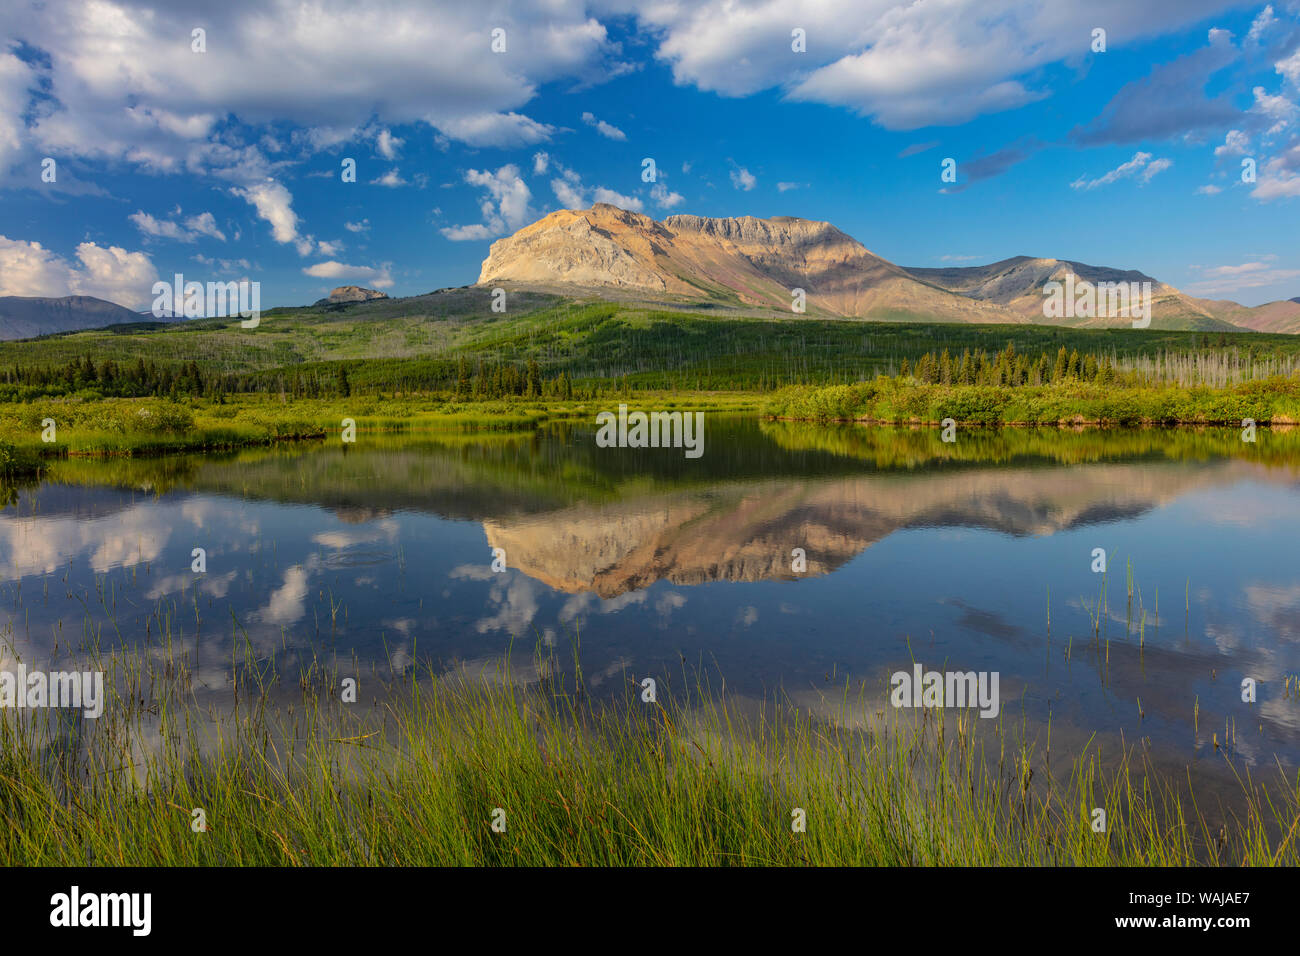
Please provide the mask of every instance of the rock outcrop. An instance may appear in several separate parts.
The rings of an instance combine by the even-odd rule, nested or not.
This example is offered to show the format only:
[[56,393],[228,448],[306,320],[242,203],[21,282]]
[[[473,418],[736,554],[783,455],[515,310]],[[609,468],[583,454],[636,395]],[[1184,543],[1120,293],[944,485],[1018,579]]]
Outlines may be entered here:
[[317,305],[352,303],[388,298],[387,294],[383,292],[353,285],[335,287],[327,298],[318,300]]

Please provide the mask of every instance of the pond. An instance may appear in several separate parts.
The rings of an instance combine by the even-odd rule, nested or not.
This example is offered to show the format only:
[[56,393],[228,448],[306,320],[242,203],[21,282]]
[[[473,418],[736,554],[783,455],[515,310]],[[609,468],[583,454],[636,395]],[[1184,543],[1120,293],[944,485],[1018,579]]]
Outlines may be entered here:
[[914,669],[997,674],[1001,721],[1040,728],[1058,740],[1140,740],[1173,766],[1220,762],[1225,753],[1251,766],[1295,765],[1300,754],[1300,560],[1300,457],[1288,434],[1266,431],[1247,444],[1235,430],[964,430],[949,444],[935,430],[803,425],[709,416],[703,456],[689,459],[680,449],[600,447],[595,424],[552,424],[530,433],[358,434],[356,444],[303,444],[231,454],[147,460],[64,460],[0,513],[0,665],[52,669],[88,650],[171,641],[193,660],[197,694],[217,700],[231,693],[231,663],[252,657],[290,682],[314,663],[337,662],[383,680],[418,668],[500,670],[525,683],[538,677],[538,651],[581,665],[582,681],[595,694],[652,676],[690,683],[689,671],[754,697],[779,691],[814,710],[845,694],[888,708],[893,674]]

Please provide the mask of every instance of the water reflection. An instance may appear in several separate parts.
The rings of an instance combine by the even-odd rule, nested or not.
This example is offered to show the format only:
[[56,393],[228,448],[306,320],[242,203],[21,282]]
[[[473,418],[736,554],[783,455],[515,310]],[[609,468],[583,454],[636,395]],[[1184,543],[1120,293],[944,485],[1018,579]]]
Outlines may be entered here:
[[[191,656],[199,694],[228,694],[233,660],[247,653],[292,681],[300,670],[325,659],[399,675],[420,662],[487,669],[513,649],[521,679],[538,672],[526,659],[535,645],[566,650],[580,642],[584,674],[592,687],[693,662],[717,668],[737,690],[756,694],[777,686],[810,699],[845,679],[879,687],[883,707],[888,674],[919,660],[928,667],[1000,672],[1004,716],[1141,739],[1189,761],[1213,756],[1212,735],[1234,726],[1234,752],[1251,761],[1296,760],[1300,702],[1289,679],[1300,673],[1300,571],[1292,560],[1300,527],[1296,436],[1269,432],[1247,447],[1234,432],[1081,432],[1015,430],[965,434],[948,446],[933,431],[813,427],[713,419],[704,458],[595,447],[594,429],[559,426],[529,435],[362,437],[355,447],[307,447],[161,461],[61,462],[0,515],[0,614],[7,658],[47,667],[86,648],[171,641]],[[1106,548],[1110,566],[1104,581],[1090,570],[1093,548]],[[1243,676],[1260,682],[1256,704],[1240,701]],[[207,573],[190,571],[195,547],[206,550]],[[507,571],[491,570],[493,548],[505,550]],[[806,551],[806,571],[794,571],[793,549]]]

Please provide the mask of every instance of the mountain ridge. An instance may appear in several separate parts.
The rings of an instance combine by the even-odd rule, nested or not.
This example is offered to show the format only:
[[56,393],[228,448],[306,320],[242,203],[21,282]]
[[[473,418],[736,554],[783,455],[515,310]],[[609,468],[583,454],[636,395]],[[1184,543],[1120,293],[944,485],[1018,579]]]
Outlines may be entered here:
[[114,325],[152,321],[152,317],[141,314],[106,300],[91,296],[72,295],[61,297],[0,296],[0,340],[21,339],[62,332],[89,330]]
[[1017,256],[979,267],[905,267],[886,260],[829,222],[791,217],[706,217],[676,213],[661,220],[600,202],[588,210],[557,210],[492,243],[479,275],[478,286],[504,282],[557,290],[582,288],[684,301],[703,298],[708,302],[789,312],[798,289],[804,289],[806,315],[814,317],[1108,327],[1131,326],[1129,315],[1053,319],[1045,316],[1043,286],[1070,273],[1087,282],[1151,283],[1152,328],[1230,331],[1300,332],[1300,300],[1249,307],[1224,300],[1199,299],[1139,271],[1092,265],[1068,259]]

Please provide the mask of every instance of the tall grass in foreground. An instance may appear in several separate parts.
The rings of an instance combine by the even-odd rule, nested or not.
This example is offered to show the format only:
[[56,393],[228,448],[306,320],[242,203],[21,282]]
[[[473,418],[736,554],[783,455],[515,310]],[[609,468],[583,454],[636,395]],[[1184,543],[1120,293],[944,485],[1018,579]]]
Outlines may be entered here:
[[[0,863],[7,865],[723,865],[1029,865],[1295,864],[1300,790],[1285,778],[1268,793],[1251,780],[1243,783],[1248,809],[1214,832],[1173,790],[1127,759],[1105,771],[1095,753],[1083,754],[1056,780],[1001,728],[982,732],[979,720],[924,717],[910,726],[871,718],[881,698],[839,700],[840,712],[817,717],[779,697],[744,707],[699,685],[682,697],[662,685],[658,704],[642,703],[637,685],[603,703],[563,688],[543,665],[541,682],[525,688],[464,674],[399,681],[383,702],[341,704],[333,694],[339,675],[304,677],[292,701],[278,701],[247,672],[236,682],[238,703],[214,719],[186,698],[187,666],[157,657],[108,661],[114,685],[125,690],[97,722],[9,710],[0,724]],[[1106,833],[1092,831],[1093,807],[1106,809]],[[806,833],[791,832],[795,809],[806,812]],[[205,811],[206,833],[191,829],[195,808]],[[504,833],[491,828],[496,809],[504,812]]]

